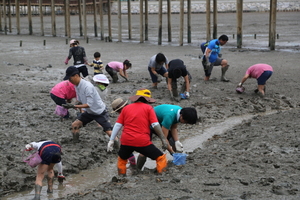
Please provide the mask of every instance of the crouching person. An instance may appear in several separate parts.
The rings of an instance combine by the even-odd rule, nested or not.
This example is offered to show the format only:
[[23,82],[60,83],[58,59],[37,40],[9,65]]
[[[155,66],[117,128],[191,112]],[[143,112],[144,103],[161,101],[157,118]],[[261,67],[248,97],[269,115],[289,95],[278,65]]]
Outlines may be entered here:
[[113,128],[112,134],[109,141],[107,149],[108,152],[113,150],[114,140],[119,130],[123,129],[121,137],[121,145],[120,149],[118,153],[118,175],[126,175],[126,167],[127,161],[132,155],[134,151],[138,152],[143,155],[152,159],[152,160],[156,160],[156,168],[158,173],[162,173],[167,166],[167,162],[166,155],[153,144],[150,139],[150,131],[149,127],[152,126],[155,132],[156,132],[162,143],[163,149],[167,149],[168,145],[167,141],[163,134],[162,130],[159,124],[153,108],[148,104],[157,101],[151,97],[151,92],[146,89],[141,89],[136,92],[136,95],[129,98],[133,103],[123,108]]
[[50,141],[42,141],[38,142],[32,142],[26,145],[25,147],[27,151],[34,149],[39,151],[39,154],[42,160],[42,161],[38,166],[37,170],[37,174],[35,184],[35,196],[32,200],[40,200],[41,191],[42,187],[42,180],[43,182],[45,172],[47,171],[48,176],[47,174],[48,186],[47,193],[53,193],[53,186],[54,172],[53,168],[55,164],[58,164],[59,172],[60,176],[64,178],[62,174],[61,159],[61,146],[58,144],[54,142]]

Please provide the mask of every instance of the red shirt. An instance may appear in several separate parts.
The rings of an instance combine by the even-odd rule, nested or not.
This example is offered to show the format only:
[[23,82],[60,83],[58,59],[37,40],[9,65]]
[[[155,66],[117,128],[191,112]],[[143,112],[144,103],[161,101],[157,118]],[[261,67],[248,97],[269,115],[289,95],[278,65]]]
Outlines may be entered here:
[[150,139],[150,127],[152,123],[158,122],[156,115],[154,111],[153,107],[145,103],[139,102],[135,103],[133,103],[124,107],[122,111],[117,120],[117,122],[123,125],[123,129],[121,137],[121,145],[140,147],[148,146],[148,145],[152,144],[151,140]]

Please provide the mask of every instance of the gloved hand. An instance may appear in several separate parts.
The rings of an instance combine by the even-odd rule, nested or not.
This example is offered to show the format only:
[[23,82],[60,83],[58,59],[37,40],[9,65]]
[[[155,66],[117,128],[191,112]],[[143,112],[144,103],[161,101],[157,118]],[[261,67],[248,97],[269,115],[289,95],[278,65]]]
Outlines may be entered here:
[[114,141],[112,140],[110,140],[107,146],[107,152],[109,152],[113,151]]
[[242,85],[242,83],[240,82],[237,87],[241,87]]
[[62,104],[62,107],[67,108],[65,109],[75,108],[75,105],[70,103],[65,103],[67,104]]
[[190,96],[189,92],[186,91],[184,94],[185,94],[186,98],[189,98]]
[[69,60],[69,58],[67,57],[64,63],[67,65]]
[[181,141],[176,141],[175,143],[176,151],[179,152],[183,152],[183,147],[182,143],[179,142]]
[[33,149],[31,145],[30,144],[26,144],[25,147],[26,151],[31,151]]

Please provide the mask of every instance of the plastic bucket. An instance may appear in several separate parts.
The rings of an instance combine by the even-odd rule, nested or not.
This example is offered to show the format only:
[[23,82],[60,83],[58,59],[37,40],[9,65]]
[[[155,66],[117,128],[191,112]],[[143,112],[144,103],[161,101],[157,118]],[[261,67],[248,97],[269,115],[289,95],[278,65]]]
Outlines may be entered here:
[[186,164],[186,160],[187,154],[181,153],[174,153],[173,156],[173,163],[176,165],[182,165]]

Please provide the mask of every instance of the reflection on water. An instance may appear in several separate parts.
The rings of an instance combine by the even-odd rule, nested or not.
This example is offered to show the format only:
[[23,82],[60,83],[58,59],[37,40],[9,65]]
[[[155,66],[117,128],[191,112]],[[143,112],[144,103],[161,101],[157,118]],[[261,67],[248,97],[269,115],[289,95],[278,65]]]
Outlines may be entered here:
[[[77,193],[86,189],[93,188],[101,183],[110,181],[112,177],[117,174],[116,159],[112,162],[108,162],[108,163],[94,169],[81,171],[79,174],[75,174],[68,176],[66,181],[60,185],[55,180],[53,194],[47,195],[47,186],[45,180],[42,190],[41,195],[41,199],[54,199],[67,196],[68,194]],[[248,120],[252,118],[257,115],[251,114],[244,115],[235,117],[231,117],[227,119],[223,122],[216,124],[212,127],[206,128],[199,132],[195,133],[188,138],[182,141],[184,147],[186,152],[191,152],[198,148],[203,148],[203,143],[214,135],[219,135],[239,124],[241,124],[244,120]],[[34,194],[34,188],[33,190],[20,192],[4,197],[3,200],[28,200],[33,198]],[[151,169],[155,168],[156,164],[154,160],[148,159],[144,167]],[[267,115],[276,113],[278,111],[269,111],[263,114]],[[168,154],[167,156],[170,161],[173,157]],[[130,170],[128,170],[128,175],[130,175]]]

